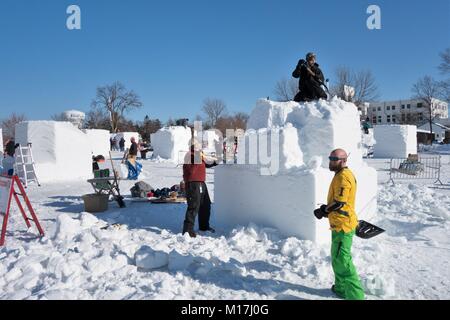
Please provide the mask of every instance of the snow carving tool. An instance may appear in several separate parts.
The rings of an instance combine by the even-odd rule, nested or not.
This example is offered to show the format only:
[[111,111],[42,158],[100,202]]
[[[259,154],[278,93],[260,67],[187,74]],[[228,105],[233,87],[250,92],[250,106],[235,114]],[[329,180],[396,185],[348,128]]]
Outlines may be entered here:
[[109,152],[110,158],[111,163],[114,175],[114,183],[116,187],[117,195],[115,196],[115,200],[116,200],[120,208],[122,208],[126,207],[125,203],[123,199],[123,196],[120,195],[119,183],[118,182],[117,173],[114,166],[112,158],[111,152]]

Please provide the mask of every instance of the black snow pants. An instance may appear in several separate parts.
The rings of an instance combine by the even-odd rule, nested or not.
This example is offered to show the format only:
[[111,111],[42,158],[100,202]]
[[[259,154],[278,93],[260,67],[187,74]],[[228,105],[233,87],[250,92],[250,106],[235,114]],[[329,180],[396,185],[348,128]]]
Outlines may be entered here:
[[187,209],[183,229],[183,233],[188,232],[194,232],[195,220],[197,213],[199,216],[199,228],[201,231],[205,231],[209,229],[209,223],[211,207],[211,202],[207,188],[206,184],[203,182],[187,182],[186,185]]

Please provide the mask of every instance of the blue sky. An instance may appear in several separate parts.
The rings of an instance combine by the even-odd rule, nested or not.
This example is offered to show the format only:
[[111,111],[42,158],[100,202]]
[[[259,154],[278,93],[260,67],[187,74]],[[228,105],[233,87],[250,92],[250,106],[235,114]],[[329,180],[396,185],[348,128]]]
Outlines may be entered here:
[[[0,119],[14,112],[26,114],[29,119],[49,119],[51,115],[70,109],[88,111],[98,86],[120,81],[140,95],[144,104],[143,109],[132,112],[129,117],[138,121],[146,115],[163,120],[184,117],[194,118],[200,111],[203,100],[207,97],[216,97],[225,100],[230,112],[242,111],[250,112],[258,98],[272,96],[275,83],[282,77],[289,77],[299,58],[309,51],[316,52],[325,76],[333,80],[333,72],[338,65],[345,65],[357,69],[370,68],[375,75],[383,101],[410,97],[412,84],[420,77],[427,74],[438,77],[439,52],[450,46],[450,0],[409,1],[403,0],[379,1],[349,0],[345,1],[237,0],[218,1],[214,0],[131,0],[127,1],[111,0],[0,0]],[[82,30],[70,31],[66,29],[66,9],[71,3],[81,7]],[[371,3],[381,7],[382,30],[370,30],[366,28],[367,8]]]

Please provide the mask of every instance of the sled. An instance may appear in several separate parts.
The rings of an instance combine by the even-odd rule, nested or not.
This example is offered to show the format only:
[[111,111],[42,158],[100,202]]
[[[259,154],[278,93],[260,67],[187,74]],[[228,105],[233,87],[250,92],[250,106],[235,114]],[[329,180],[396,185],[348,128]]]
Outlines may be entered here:
[[359,220],[358,227],[357,225],[356,232],[356,236],[363,239],[369,239],[378,235],[384,232],[385,230],[381,228],[363,220]]

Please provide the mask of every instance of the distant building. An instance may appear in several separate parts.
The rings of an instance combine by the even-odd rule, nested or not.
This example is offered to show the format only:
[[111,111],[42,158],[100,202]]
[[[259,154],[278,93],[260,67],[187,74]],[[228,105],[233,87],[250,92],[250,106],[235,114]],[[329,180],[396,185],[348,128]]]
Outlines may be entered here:
[[[440,143],[444,141],[447,132],[450,132],[450,127],[448,127],[439,123],[433,121],[432,124],[432,131],[434,136],[434,140]],[[428,121],[426,122],[420,126],[418,126],[418,130],[429,133],[430,126]]]
[[[413,100],[402,100],[370,103],[367,109],[367,115],[373,125],[388,124],[407,124],[420,125],[429,118],[429,112],[423,101],[411,99]],[[448,103],[437,99],[433,99],[433,117],[436,119],[448,119]]]

